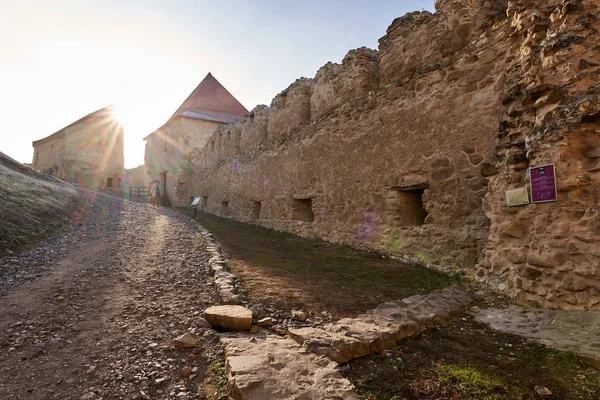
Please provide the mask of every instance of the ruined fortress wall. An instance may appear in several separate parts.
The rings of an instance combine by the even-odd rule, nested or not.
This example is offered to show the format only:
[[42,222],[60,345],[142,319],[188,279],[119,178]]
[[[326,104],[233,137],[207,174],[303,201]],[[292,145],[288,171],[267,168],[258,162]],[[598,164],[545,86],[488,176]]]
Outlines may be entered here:
[[[380,52],[363,48],[349,52],[340,65],[329,63],[319,70],[314,79],[300,78],[274,99],[270,107],[258,107],[245,120],[218,130],[210,140],[200,167],[192,181],[192,196],[207,196],[207,211],[306,236],[320,237],[330,241],[406,255],[453,271],[474,266],[487,234],[488,223],[481,206],[484,191],[481,169],[491,162],[497,131],[500,102],[497,95],[504,66],[505,48],[495,49],[497,43],[505,41],[510,29],[506,26],[493,30],[459,55],[431,39],[421,48],[407,48],[407,36],[421,37],[429,32],[441,39],[449,35],[448,45],[455,42],[451,28],[463,8],[462,2],[454,1],[435,16],[429,13],[412,13],[396,20],[382,39]],[[471,23],[457,49],[483,34],[485,27],[480,21],[461,16],[462,23]],[[478,72],[473,64],[473,57],[485,58],[485,66]],[[491,13],[485,23],[492,25],[498,14]],[[406,60],[414,60],[410,71],[405,70]]]
[[[598,1],[557,0],[547,2],[529,1],[511,2],[508,11],[509,20],[519,41],[519,51],[507,66],[507,78],[501,95],[507,110],[499,127],[497,147],[499,173],[491,178],[488,193],[485,198],[484,208],[492,223],[489,238],[481,259],[478,279],[520,298],[523,303],[539,306],[573,309],[589,308],[598,309],[600,297],[600,38],[598,33],[600,12]],[[528,167],[549,164],[554,163],[557,171],[558,201],[510,208],[503,206],[502,197],[505,190],[529,185]]]
[[[217,131],[206,146],[198,169],[191,178],[190,195],[205,196],[207,211],[303,235],[396,254],[450,271],[462,271],[526,302],[547,307],[598,308],[600,268],[598,206],[599,115],[598,86],[597,2],[590,0],[523,1],[439,0],[436,13],[411,13],[395,20],[380,41],[379,51],[360,49],[350,52],[341,65],[328,63],[311,79],[301,78],[274,99],[270,108],[260,107],[253,116]],[[509,208],[504,203],[504,190],[528,185],[528,167],[550,162],[557,163],[560,201]]]

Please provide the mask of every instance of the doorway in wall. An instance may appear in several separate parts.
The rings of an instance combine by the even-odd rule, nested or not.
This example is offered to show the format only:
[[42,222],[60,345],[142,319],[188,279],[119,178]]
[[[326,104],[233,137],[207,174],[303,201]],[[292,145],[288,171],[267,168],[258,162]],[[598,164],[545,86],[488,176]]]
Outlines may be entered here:
[[108,188],[112,188],[113,186],[113,179],[112,177],[108,177],[106,181],[106,187]]
[[170,207],[173,205],[172,204],[168,195],[167,190],[167,177],[168,171],[164,171],[159,174],[160,176],[160,183],[161,197],[162,205],[165,206]]

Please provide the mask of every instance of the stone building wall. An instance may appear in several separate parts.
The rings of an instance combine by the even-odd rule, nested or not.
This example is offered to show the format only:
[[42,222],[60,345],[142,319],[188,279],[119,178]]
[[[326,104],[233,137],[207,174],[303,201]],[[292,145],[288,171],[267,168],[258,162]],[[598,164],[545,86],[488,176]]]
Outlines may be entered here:
[[65,160],[64,167],[66,179],[87,186],[100,188],[105,187],[120,188],[124,173],[124,133],[122,125],[115,118],[109,110],[105,112],[98,112],[80,124],[75,124],[65,128]]
[[[547,307],[598,308],[600,270],[598,243],[600,239],[598,171],[598,86],[597,5],[594,1],[473,1],[439,0],[436,13],[414,12],[394,20],[376,51],[362,48],[349,53],[340,65],[329,63],[319,70],[314,79],[299,79],[274,99],[270,107],[260,106],[249,119],[219,129],[208,141],[199,166],[190,177],[189,195],[204,196],[206,211],[280,230],[400,255],[451,272],[462,271],[526,302]],[[504,190],[527,185],[527,167],[551,162],[558,166],[559,202],[508,208],[504,203]]]
[[34,142],[34,150],[33,167],[41,171],[50,173],[61,179],[88,187],[99,188],[110,186],[112,188],[120,188],[124,172],[123,135],[123,127],[116,119],[111,107],[105,107],[73,123],[48,137]]
[[138,188],[143,187],[147,188],[151,187],[152,180],[147,170],[146,165],[142,164],[137,167],[128,169],[125,170],[125,176],[123,180],[123,193],[130,193],[130,188]]
[[32,164],[34,168],[40,170],[38,171],[53,173],[60,170],[63,164],[65,149],[64,151],[65,141],[64,134],[58,134],[40,142],[37,146],[34,147],[34,152]]
[[[204,148],[210,135],[219,127],[224,124],[221,123],[185,117],[177,116],[146,138],[145,155],[145,165],[149,181],[165,179],[160,175],[166,172],[166,192],[171,202],[176,205],[184,205],[189,204],[187,197],[180,194],[187,181],[181,178],[185,171],[189,170],[194,163],[200,163],[201,153],[198,149]],[[161,192],[165,191],[164,186]]]

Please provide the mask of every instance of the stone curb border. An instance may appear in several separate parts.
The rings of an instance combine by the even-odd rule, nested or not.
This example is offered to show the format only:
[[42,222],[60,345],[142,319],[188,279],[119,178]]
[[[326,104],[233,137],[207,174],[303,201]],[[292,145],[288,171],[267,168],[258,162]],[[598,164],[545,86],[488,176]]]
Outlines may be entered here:
[[[275,346],[286,355],[287,362],[300,357],[306,365],[314,363],[318,371],[328,377],[317,385],[339,398],[339,393],[343,393],[342,398],[354,399],[358,397],[351,384],[338,373],[337,364],[392,347],[399,341],[416,338],[426,329],[449,322],[455,317],[464,313],[473,300],[467,291],[456,285],[434,291],[425,296],[415,295],[396,302],[381,303],[377,308],[355,318],[346,318],[320,328],[302,328],[289,330],[286,338],[274,337],[279,344]],[[256,391],[264,393],[282,385],[280,373],[281,361],[274,363],[268,347],[256,346],[242,333],[238,337],[222,338],[221,343],[225,346],[229,393],[236,399],[255,399]],[[209,231],[199,225],[199,232],[202,237],[202,244],[209,258],[208,264],[214,277],[214,284],[221,303],[228,305],[248,304],[238,290],[239,284],[235,275],[227,269],[227,261],[217,241]],[[284,378],[291,379],[288,386],[304,396],[313,392],[316,387],[295,387],[303,378],[292,371]],[[277,377],[274,383],[264,376]],[[318,358],[306,358],[311,353]]]
[[453,285],[440,290],[436,290],[424,296],[414,295],[399,301],[382,303],[376,308],[354,318],[346,318],[319,328],[302,328],[289,330],[289,336],[309,351],[318,355],[324,355],[334,361],[341,363],[392,347],[398,342],[419,337],[422,332],[439,324],[447,324],[460,315],[464,314],[473,299],[464,289],[457,285]]
[[[339,373],[338,364],[395,346],[397,342],[418,337],[422,332],[439,324],[446,324],[464,313],[474,300],[461,286],[454,285],[443,289],[434,291],[425,296],[415,295],[399,301],[383,303],[376,308],[354,318],[346,318],[319,328],[302,328],[289,330],[287,338],[271,336],[249,338],[246,333],[220,339],[225,348],[230,398],[245,400],[261,398],[281,398],[280,388],[286,388],[285,398],[334,398],[355,399],[359,398],[351,384]],[[309,369],[314,376],[326,375],[327,379],[320,381],[306,379]],[[323,395],[323,390],[329,391],[329,395]],[[296,367],[285,369],[289,364]]]
[[202,238],[202,243],[209,257],[208,264],[213,275],[215,288],[221,303],[227,305],[239,305],[246,303],[243,298],[238,289],[237,279],[235,275],[231,272],[228,269],[226,260],[217,241],[211,233],[199,225]]

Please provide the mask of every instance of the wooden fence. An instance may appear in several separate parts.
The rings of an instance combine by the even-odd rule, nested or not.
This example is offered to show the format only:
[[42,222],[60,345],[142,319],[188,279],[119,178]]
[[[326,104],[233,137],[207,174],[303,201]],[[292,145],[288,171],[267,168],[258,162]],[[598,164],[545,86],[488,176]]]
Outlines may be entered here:
[[129,192],[130,200],[134,201],[143,202],[148,202],[149,200],[150,187],[131,187],[130,188]]

